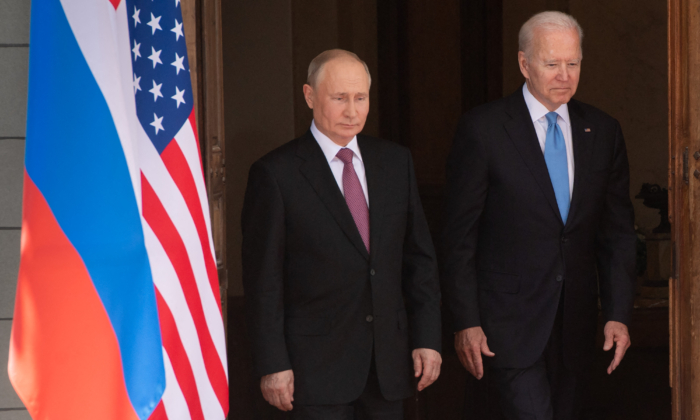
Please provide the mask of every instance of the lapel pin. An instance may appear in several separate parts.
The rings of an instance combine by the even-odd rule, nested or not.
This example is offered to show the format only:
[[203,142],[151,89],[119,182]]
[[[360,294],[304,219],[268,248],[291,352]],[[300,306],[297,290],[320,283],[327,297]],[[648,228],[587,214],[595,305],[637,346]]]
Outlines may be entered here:
[[587,133],[590,133],[591,131],[591,129],[590,128],[586,128],[583,130]]

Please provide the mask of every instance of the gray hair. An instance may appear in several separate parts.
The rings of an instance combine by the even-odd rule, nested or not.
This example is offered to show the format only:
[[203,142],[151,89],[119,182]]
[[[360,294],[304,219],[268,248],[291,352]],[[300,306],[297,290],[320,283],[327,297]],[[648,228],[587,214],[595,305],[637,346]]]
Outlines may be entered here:
[[576,30],[579,37],[579,45],[580,49],[583,38],[583,30],[574,17],[565,13],[554,11],[545,11],[532,16],[529,20],[524,23],[519,32],[519,50],[525,53],[528,58],[531,56],[535,29],[541,29],[551,31]]
[[326,63],[337,58],[345,57],[350,58],[355,60],[363,65],[368,77],[369,84],[371,87],[371,76],[367,64],[354,53],[340,49],[332,49],[323,52],[314,58],[309,65],[307,76],[307,83],[315,89],[319,77]]

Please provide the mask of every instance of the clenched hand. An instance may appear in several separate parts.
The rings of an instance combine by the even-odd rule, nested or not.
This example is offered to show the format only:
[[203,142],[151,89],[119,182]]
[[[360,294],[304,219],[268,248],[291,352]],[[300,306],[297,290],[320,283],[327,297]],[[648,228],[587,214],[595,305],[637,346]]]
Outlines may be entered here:
[[283,411],[291,411],[293,408],[292,404],[294,389],[294,377],[292,369],[283,371],[263,376],[261,379],[261,390],[266,401],[277,408]]

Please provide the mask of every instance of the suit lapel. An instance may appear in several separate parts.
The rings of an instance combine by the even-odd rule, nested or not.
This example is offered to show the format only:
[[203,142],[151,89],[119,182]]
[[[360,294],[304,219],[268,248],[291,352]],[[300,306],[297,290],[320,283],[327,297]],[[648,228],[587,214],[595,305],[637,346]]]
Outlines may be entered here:
[[569,111],[572,129],[572,137],[574,161],[574,184],[569,216],[567,220],[567,226],[575,222],[575,218],[579,210],[583,194],[583,179],[588,169],[588,164],[596,132],[596,127],[586,120],[582,110],[574,100],[569,103]]
[[537,135],[521,90],[510,96],[507,111],[513,119],[503,124],[511,140],[519,152],[539,186],[559,221],[563,223],[552,184],[541,147],[538,140]]
[[[309,131],[300,140],[296,155],[304,160],[299,170],[311,185],[320,199],[348,238],[363,256],[368,259],[369,255],[360,235],[353,218],[325,157],[319,145]],[[372,233],[370,224],[370,238]]]
[[372,141],[363,136],[358,136],[358,142],[365,169],[369,200],[370,228],[370,254],[374,250],[378,250],[380,239],[382,216],[384,207],[385,189],[385,179],[381,156]]

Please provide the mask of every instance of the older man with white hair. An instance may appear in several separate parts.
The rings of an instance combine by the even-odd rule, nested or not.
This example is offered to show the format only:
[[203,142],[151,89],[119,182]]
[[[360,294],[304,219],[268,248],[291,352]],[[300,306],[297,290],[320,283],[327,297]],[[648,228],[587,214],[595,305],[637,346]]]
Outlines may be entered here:
[[508,419],[579,419],[587,376],[593,357],[598,315],[598,295],[605,321],[605,350],[616,349],[608,370],[609,375],[618,366],[630,344],[628,329],[634,293],[635,236],[629,190],[629,167],[620,125],[614,118],[589,105],[573,100],[581,72],[583,31],[573,17],[559,12],[544,12],[531,17],[520,30],[518,62],[526,83],[510,96],[469,111],[460,121],[448,163],[443,275],[445,300],[454,316],[455,346],[463,366],[479,380],[484,374],[484,365],[500,392],[503,411]]

